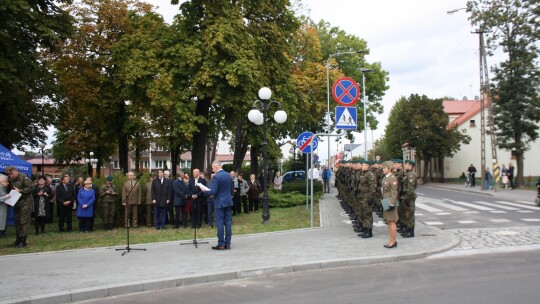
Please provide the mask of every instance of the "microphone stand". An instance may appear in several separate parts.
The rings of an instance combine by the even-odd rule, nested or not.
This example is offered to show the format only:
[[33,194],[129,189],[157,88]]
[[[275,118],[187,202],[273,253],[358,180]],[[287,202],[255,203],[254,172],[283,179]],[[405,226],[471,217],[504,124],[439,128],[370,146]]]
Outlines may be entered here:
[[[127,253],[131,252],[132,250],[141,251],[145,251],[148,249],[144,248],[131,248],[130,245],[130,228],[131,222],[130,224],[131,218],[131,208],[129,208],[129,211],[127,215],[127,230],[126,228],[127,236],[127,245],[126,247],[122,249],[123,248],[116,249],[116,251],[122,251],[124,252],[120,255],[123,256]],[[136,181],[134,185],[130,190],[123,201],[123,205],[125,203],[126,208],[128,208],[128,200],[131,193],[135,187],[139,184],[139,180],[142,175],[142,174],[136,177]]]
[[[193,212],[197,215],[196,222],[197,220],[194,230],[194,237],[192,241],[192,242],[179,243],[181,244],[179,245],[190,245],[192,244],[196,247],[194,248],[198,248],[198,244],[206,244],[210,243],[206,241],[201,242],[197,241],[197,232],[198,222],[199,218],[198,217],[197,212]],[[196,204],[196,200],[198,199],[194,199],[192,204]],[[198,206],[198,208],[200,208],[203,206]],[[198,213],[200,214],[200,209]],[[193,205],[192,208],[194,207]],[[193,222],[193,219],[192,220]],[[202,219],[201,220],[202,222]]]

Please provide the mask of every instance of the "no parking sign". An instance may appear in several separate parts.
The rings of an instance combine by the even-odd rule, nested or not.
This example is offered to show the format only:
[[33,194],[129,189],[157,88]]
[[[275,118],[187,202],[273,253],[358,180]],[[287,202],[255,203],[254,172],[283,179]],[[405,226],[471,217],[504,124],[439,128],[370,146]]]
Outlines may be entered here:
[[342,77],[337,80],[333,85],[332,90],[332,94],[334,99],[339,105],[344,106],[353,106],[359,100],[360,94],[360,90],[358,85],[353,79],[346,77]]

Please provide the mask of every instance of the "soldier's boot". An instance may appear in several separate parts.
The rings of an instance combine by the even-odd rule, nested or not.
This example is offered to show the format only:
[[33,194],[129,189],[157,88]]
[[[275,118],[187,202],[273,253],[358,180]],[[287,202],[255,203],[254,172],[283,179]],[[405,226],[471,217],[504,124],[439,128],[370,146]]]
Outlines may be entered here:
[[354,231],[358,233],[363,233],[364,231],[364,230],[363,226],[358,226],[354,228]]
[[413,227],[409,228],[406,233],[403,233],[402,236],[404,238],[410,238],[415,236],[414,233],[414,225]]
[[16,240],[17,241],[15,241],[8,246],[12,247],[18,247],[19,244],[21,240],[21,237],[17,237]]
[[21,238],[21,239],[18,245],[16,246],[19,248],[23,248],[27,246],[26,239],[28,237],[24,236],[22,237]]
[[367,228],[369,229],[366,229],[364,233],[361,236],[361,238],[369,238],[373,237],[372,230],[372,228]]

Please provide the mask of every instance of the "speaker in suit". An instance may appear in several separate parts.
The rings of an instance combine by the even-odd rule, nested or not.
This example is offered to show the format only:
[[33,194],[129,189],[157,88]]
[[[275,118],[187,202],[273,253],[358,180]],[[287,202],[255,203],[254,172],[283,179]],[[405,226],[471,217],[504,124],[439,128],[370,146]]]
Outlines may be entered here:
[[193,177],[191,177],[188,185],[189,191],[189,195],[191,196],[192,200],[191,216],[192,222],[192,228],[200,228],[202,219],[201,216],[202,215],[201,210],[206,199],[203,194],[203,192],[197,184],[199,183],[205,186],[207,185],[206,180],[198,175],[201,173],[198,169],[193,169]]
[[167,206],[170,204],[171,190],[171,184],[168,179],[164,178],[163,170],[158,170],[158,178],[155,178],[152,183],[152,202],[155,206],[156,228],[157,230],[161,229],[165,229],[165,219],[167,210]]
[[76,192],[73,184],[69,183],[69,176],[65,174],[62,178],[62,182],[57,186],[56,191],[56,200],[58,208],[58,216],[59,220],[58,225],[60,233],[64,231],[64,224],[66,221],[67,227],[67,231],[72,231],[72,214],[73,204],[76,198]]
[[215,250],[223,250],[231,248],[232,226],[232,206],[234,205],[231,193],[232,193],[232,186],[230,174],[223,170],[220,162],[215,160],[212,164],[212,168],[215,173],[209,186],[209,190],[204,192],[204,196],[213,196],[216,222],[218,243],[217,246],[211,248]]

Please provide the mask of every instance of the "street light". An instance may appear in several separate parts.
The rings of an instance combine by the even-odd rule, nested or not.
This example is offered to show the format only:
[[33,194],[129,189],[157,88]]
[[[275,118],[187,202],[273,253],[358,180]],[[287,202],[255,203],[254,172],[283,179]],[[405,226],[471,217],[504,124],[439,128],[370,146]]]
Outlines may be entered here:
[[281,109],[281,104],[276,101],[270,100],[272,93],[270,89],[266,87],[264,87],[259,90],[258,95],[260,99],[255,101],[253,105],[253,109],[249,111],[248,118],[251,122],[257,125],[263,125],[264,134],[263,141],[263,151],[264,169],[263,173],[264,183],[263,208],[262,218],[264,223],[268,222],[270,218],[269,208],[268,185],[268,168],[267,135],[267,126],[266,122],[267,118],[267,113],[271,104],[276,104],[280,108],[274,114],[274,120],[280,124],[285,122],[287,118],[286,112]]
[[93,177],[93,165],[97,164],[97,159],[92,157],[94,156],[94,152],[89,152],[89,156],[91,157],[85,159],[85,161],[89,166],[89,176]]
[[45,143],[41,143],[40,146],[40,150],[39,150],[41,154],[42,159],[41,174],[42,175],[44,175],[44,161],[45,153],[49,153],[48,152],[45,148],[46,147]]
[[362,68],[361,70],[362,74],[363,100],[363,106],[364,126],[364,158],[367,162],[368,158],[367,153],[367,115],[366,111],[367,105],[367,99],[365,85],[365,73],[368,73],[374,71],[371,69],[366,69]]
[[[330,96],[329,74],[330,63],[329,62],[331,58],[338,56],[349,54],[364,54],[367,52],[363,50],[356,50],[358,51],[340,52],[332,54],[327,58],[326,63],[327,88],[327,118],[328,132],[327,132],[329,135],[331,130],[330,125],[330,108],[329,104]],[[330,147],[330,136],[328,136],[328,168],[332,167],[331,166],[330,161],[330,154],[331,156]]]

